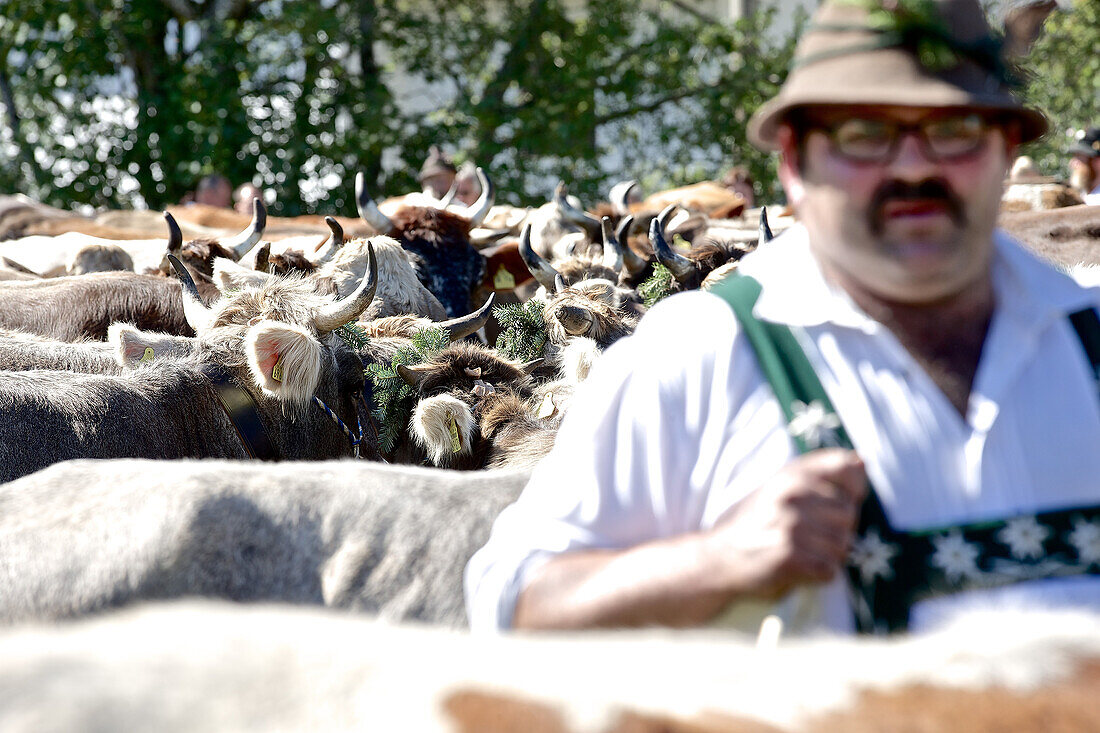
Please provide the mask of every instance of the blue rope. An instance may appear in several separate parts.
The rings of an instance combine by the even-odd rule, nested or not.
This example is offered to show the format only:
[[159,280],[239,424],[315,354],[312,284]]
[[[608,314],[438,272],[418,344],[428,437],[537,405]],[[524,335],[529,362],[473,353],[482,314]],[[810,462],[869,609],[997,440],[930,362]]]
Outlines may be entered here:
[[358,409],[356,409],[356,415],[358,436],[354,435],[340,417],[325,403],[320,398],[313,396],[313,400],[335,423],[344,433],[351,443],[354,450],[354,456],[359,459],[359,445],[362,440],[362,427]]

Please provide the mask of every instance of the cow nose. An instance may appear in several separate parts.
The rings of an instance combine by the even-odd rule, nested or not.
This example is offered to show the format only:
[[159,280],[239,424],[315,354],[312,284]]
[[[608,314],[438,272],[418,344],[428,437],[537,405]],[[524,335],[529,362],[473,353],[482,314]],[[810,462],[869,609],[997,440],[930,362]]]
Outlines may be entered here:
[[591,314],[584,309],[574,306],[563,306],[559,311],[557,317],[564,329],[571,335],[575,336],[587,333],[591,327],[593,320]]

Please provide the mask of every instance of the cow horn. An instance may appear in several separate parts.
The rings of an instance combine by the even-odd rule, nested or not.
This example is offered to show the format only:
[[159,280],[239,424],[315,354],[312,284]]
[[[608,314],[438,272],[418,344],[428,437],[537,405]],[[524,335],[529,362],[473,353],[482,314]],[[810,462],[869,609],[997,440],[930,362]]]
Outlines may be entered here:
[[567,286],[563,278],[560,274],[556,274],[554,280],[554,293],[560,293],[567,289]]
[[314,249],[315,252],[321,252],[316,263],[321,264],[328,262],[341,249],[345,242],[343,229],[337,220],[331,216],[327,216],[323,219],[331,232],[330,236],[318,244]]
[[458,185],[457,176],[448,190],[439,202],[438,207],[439,209],[444,210],[452,203],[457,193]]
[[408,385],[414,388],[418,388],[430,371],[430,367],[426,364],[418,364],[411,367],[400,363],[397,367],[397,372]]
[[603,248],[603,264],[614,272],[617,277],[620,274],[623,266],[624,258],[622,249],[619,241],[613,232],[610,218],[605,216],[602,220]]
[[257,251],[254,268],[257,271],[271,273],[271,264],[269,260],[270,256],[270,242],[265,242]]
[[609,200],[615,213],[620,216],[624,216],[630,214],[629,203],[630,192],[637,186],[636,180],[632,180],[623,181],[612,187],[609,194]]
[[181,284],[181,292],[185,317],[188,323],[197,333],[207,327],[212,319],[213,313],[205,304],[190,273],[179,259],[174,254],[168,254],[167,258],[176,272]]
[[692,275],[696,269],[689,259],[675,252],[668,243],[664,235],[664,227],[677,205],[673,204],[667,207],[651,222],[650,231],[650,238],[657,258],[660,263],[670,270],[678,282],[683,281]]
[[183,243],[183,236],[180,227],[174,218],[169,212],[165,211],[164,216],[168,229],[168,251],[172,252],[181,250]]
[[600,221],[595,217],[587,212],[578,210],[568,202],[565,192],[565,183],[560,181],[555,190],[554,197],[554,201],[568,220],[583,227],[588,231],[599,231],[601,227]]
[[266,225],[266,208],[261,198],[255,197],[253,201],[253,215],[250,224],[239,234],[233,238],[221,240],[221,244],[232,252],[234,259],[238,261],[260,241]]
[[627,273],[631,276],[637,275],[644,271],[648,263],[644,258],[640,256],[629,246],[628,235],[630,229],[634,222],[634,215],[626,215],[620,222],[616,230],[616,238],[620,244],[620,250],[623,256],[624,265]]
[[356,203],[360,217],[379,234],[387,234],[394,229],[393,223],[379,208],[370,195],[367,189],[365,175],[360,170],[356,175],[355,183]]
[[541,365],[545,362],[545,358],[537,358],[520,364],[519,368],[525,373],[530,374]]
[[378,266],[372,242],[367,242],[367,271],[356,290],[341,300],[324,306],[317,311],[314,318],[314,323],[317,330],[322,333],[330,332],[342,325],[354,320],[368,307],[373,299],[377,285]]
[[7,257],[0,257],[5,266],[14,271],[41,278],[43,276],[36,272],[16,261],[12,260]]
[[758,246],[762,245],[772,240],[774,236],[770,228],[768,220],[766,207],[762,207],[760,217]]
[[477,167],[475,172],[482,190],[481,195],[469,209],[467,215],[471,228],[478,227],[486,217],[494,204],[495,200],[495,187],[489,178],[484,172],[481,167]]
[[477,331],[486,324],[490,316],[490,311],[495,298],[495,292],[490,294],[484,305],[476,311],[461,317],[439,322],[435,326],[445,329],[448,333],[450,342],[457,341]]
[[522,231],[519,246],[519,252],[525,264],[538,283],[549,293],[553,293],[555,279],[558,275],[557,271],[545,260],[535,252],[531,244],[531,235],[532,225],[528,222]]

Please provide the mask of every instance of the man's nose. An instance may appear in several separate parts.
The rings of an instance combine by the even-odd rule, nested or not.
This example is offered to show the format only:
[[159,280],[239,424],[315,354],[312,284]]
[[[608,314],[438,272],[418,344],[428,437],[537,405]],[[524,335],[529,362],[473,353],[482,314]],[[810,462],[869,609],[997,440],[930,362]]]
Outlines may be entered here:
[[904,180],[923,180],[929,177],[930,173],[937,169],[938,163],[929,157],[921,140],[918,133],[914,131],[906,131],[901,134],[896,153],[888,166],[895,177]]

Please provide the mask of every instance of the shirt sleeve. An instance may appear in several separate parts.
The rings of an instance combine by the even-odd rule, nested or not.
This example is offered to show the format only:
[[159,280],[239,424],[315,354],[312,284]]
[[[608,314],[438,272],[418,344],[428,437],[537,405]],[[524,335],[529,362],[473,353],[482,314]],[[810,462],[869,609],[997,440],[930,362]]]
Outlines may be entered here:
[[755,486],[757,470],[744,471],[747,460],[763,448],[767,475],[789,458],[791,449],[780,412],[728,305],[709,293],[691,292],[668,298],[644,316],[635,334],[609,347],[575,395],[550,454],[537,466],[521,497],[497,518],[488,543],[469,561],[465,576],[467,611],[473,630],[510,628],[516,599],[529,573],[557,553],[582,549],[627,547],[649,540],[699,529]]

